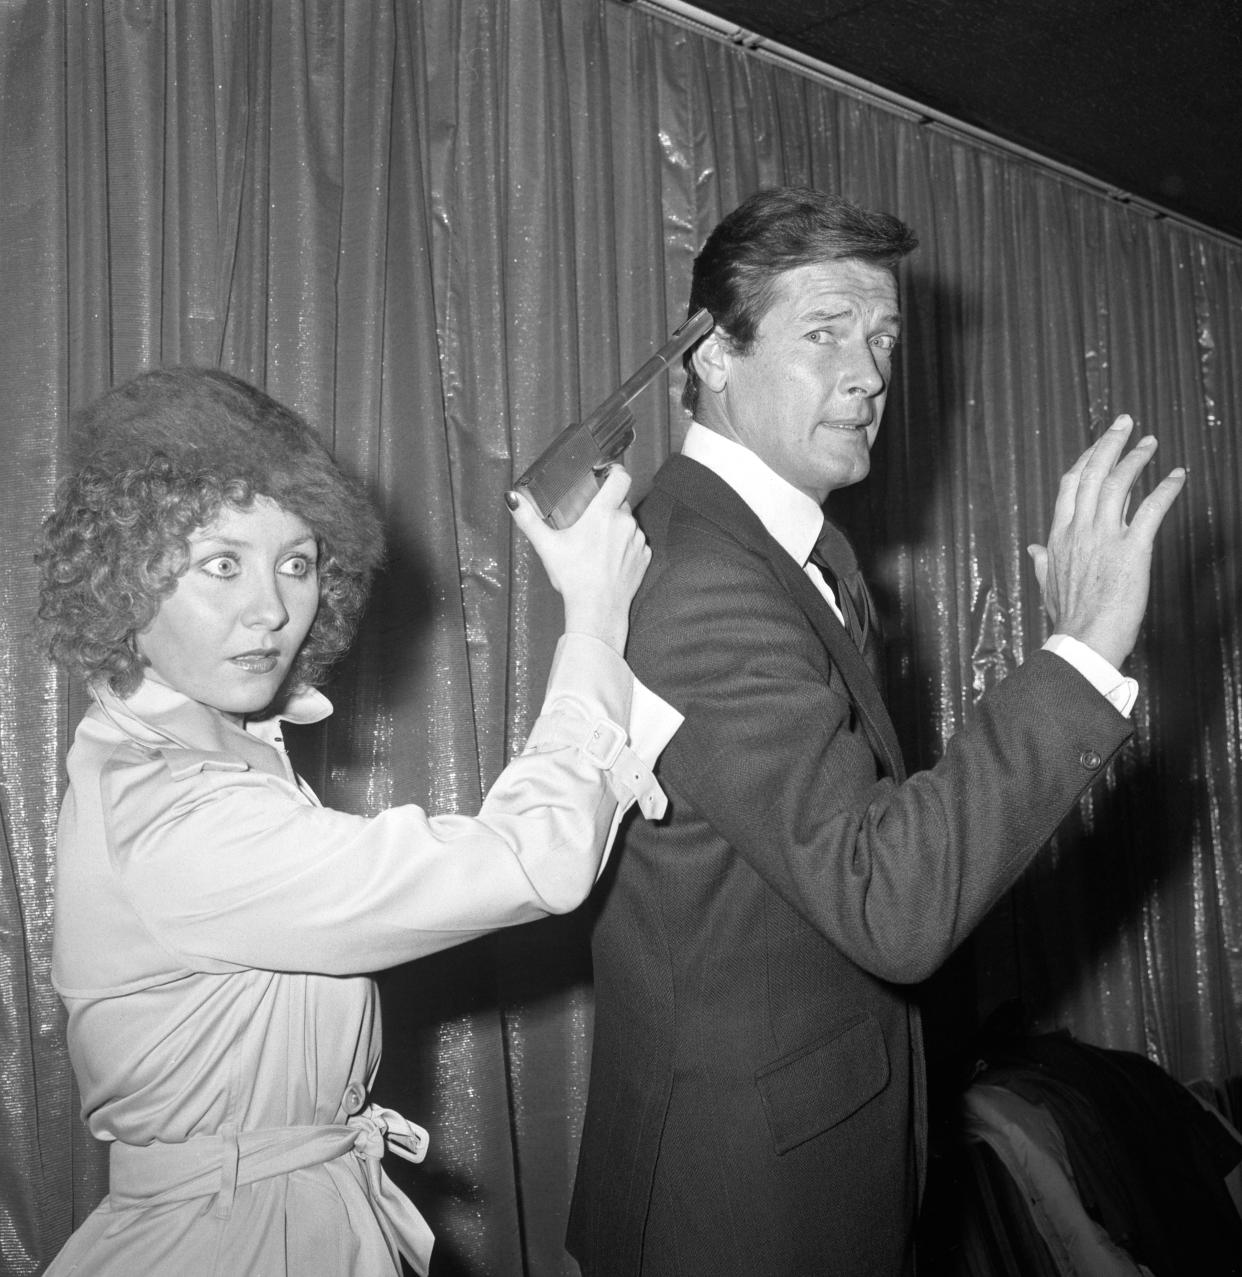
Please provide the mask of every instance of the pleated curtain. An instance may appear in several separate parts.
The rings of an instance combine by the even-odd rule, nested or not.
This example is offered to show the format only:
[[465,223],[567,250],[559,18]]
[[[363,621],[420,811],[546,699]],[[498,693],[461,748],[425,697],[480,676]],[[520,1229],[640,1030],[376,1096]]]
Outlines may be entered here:
[[[1181,1079],[1223,1079],[1242,1071],[1242,646],[1238,636],[1242,245],[1152,214],[1035,163],[616,0],[46,0],[0,0],[0,847],[0,1269],[37,1274],[106,1190],[105,1160],[82,1126],[50,972],[55,824],[66,748],[84,699],[32,646],[33,538],[65,466],[68,415],[116,381],[154,364],[213,363],[261,384],[314,422],[344,468],[369,485],[389,531],[391,556],[356,648],[329,688],[337,713],[293,743],[297,765],[327,804],[369,814],[411,800],[435,812],[472,811],[535,717],[560,619],[558,602],[512,528],[500,496],[552,435],[611,391],[684,317],[692,256],[718,218],[760,185],[806,182],[903,217],[922,241],[901,275],[907,327],[871,479],[839,501],[886,617],[890,700],[911,766],[930,765],[981,694],[1042,643],[1048,629],[1024,547],[1044,538],[1060,473],[1117,411],[1161,437],[1157,470],[1188,464],[1190,485],[1160,535],[1149,616],[1130,670],[1141,682],[1136,741],[926,994],[932,1052],[951,1053],[994,1008],[1020,998],[1032,1028],[1066,1027],[1090,1042],[1143,1052]],[[562,1238],[586,1087],[591,1021],[588,910],[483,940],[382,976],[387,1048],[376,1096],[432,1130],[429,1161],[400,1175],[438,1232],[438,1274],[572,1276]],[[684,430],[676,377],[635,401],[639,435],[629,457],[639,496]]]

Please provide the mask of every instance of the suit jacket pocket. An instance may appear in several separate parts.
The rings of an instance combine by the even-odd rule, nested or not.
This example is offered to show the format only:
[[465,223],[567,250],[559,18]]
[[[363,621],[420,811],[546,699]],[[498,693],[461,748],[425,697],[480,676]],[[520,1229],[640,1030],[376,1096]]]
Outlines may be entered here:
[[755,1079],[777,1154],[781,1154],[826,1131],[855,1113],[887,1085],[890,1071],[886,1045],[878,1022],[870,1014],[860,1014],[835,1029],[832,1036],[798,1049],[756,1072]]

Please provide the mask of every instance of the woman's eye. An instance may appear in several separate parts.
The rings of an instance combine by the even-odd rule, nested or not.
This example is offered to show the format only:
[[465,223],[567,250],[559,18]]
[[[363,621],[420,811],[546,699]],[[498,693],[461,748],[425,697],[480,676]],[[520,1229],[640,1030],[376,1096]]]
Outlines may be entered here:
[[284,561],[281,567],[282,573],[296,577],[305,577],[311,574],[315,569],[316,565],[315,561],[304,555],[296,555]]
[[239,570],[239,565],[236,559],[229,555],[219,555],[207,560],[202,564],[203,569],[211,575],[220,578],[228,578],[236,575]]

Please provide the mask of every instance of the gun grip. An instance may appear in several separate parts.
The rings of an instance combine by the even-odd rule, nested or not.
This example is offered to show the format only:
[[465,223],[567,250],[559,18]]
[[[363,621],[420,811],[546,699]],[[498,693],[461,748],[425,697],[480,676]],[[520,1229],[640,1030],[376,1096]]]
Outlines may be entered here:
[[517,485],[531,498],[547,523],[554,528],[563,529],[575,523],[598,490],[609,467],[620,459],[635,437],[633,418],[628,409],[620,409],[608,422],[606,449],[600,446],[599,440],[580,426],[567,427],[554,443],[518,481]]

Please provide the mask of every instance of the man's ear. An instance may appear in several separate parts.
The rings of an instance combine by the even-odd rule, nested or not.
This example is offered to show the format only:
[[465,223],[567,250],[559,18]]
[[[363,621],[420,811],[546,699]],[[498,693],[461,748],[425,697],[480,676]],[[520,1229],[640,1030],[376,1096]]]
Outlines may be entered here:
[[715,327],[698,345],[693,352],[692,361],[701,383],[708,389],[718,393],[723,389],[728,379],[731,350],[728,340],[719,327]]

